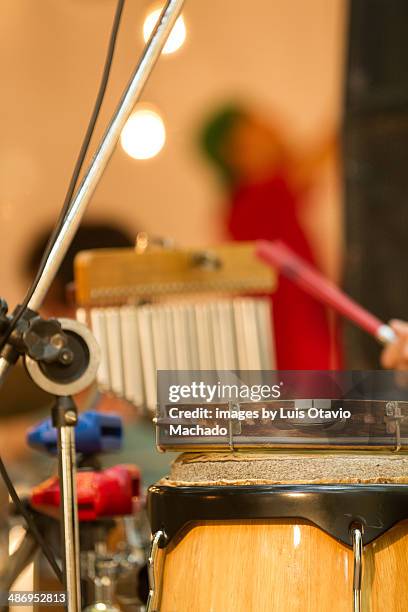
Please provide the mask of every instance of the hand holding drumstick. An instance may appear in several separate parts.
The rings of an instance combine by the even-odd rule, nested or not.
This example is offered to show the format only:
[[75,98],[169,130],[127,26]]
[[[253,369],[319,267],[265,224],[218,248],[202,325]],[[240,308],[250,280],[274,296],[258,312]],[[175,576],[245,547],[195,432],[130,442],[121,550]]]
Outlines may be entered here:
[[256,249],[257,256],[268,264],[276,268],[310,295],[338,312],[372,335],[378,340],[386,345],[381,354],[381,361],[384,368],[408,371],[408,322],[396,320],[391,321],[389,325],[383,323],[376,317],[363,308],[338,288],[326,279],[316,270],[305,262],[285,245],[279,241],[270,242],[257,240]]
[[400,320],[394,320],[390,322],[390,326],[394,331],[396,336],[396,340],[385,347],[381,355],[381,362],[384,368],[402,370],[408,371],[408,323]]

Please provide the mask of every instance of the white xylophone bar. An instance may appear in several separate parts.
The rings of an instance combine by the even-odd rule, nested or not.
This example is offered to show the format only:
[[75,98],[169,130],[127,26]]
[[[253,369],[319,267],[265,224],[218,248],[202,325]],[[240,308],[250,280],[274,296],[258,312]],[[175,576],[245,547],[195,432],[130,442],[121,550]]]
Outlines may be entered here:
[[[134,405],[154,411],[156,404],[156,373],[158,369],[184,370],[268,370],[274,367],[273,333],[271,321],[271,304],[268,298],[228,298],[205,302],[170,302],[141,305],[91,309],[90,322],[101,349],[102,357],[97,379],[101,387],[125,398]],[[82,309],[77,316],[84,318]]]

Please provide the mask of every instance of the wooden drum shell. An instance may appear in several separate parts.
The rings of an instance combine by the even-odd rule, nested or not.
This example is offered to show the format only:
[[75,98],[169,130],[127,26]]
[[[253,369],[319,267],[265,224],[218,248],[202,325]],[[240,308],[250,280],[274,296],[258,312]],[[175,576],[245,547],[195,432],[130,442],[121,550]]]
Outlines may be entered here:
[[[314,484],[302,484],[311,476],[305,463],[310,460],[320,464],[315,456],[290,456],[299,466],[292,483],[277,486],[267,475],[277,466],[281,469],[283,457],[269,456],[270,465],[263,463],[262,472],[266,477],[263,483],[253,477],[253,462],[266,461],[262,456],[205,456],[192,458],[185,454],[174,464],[171,476],[150,489],[152,530],[169,527],[170,538],[159,554],[160,576],[160,595],[155,608],[161,612],[331,612],[350,612],[353,608],[353,552],[348,534],[349,526],[360,514],[366,526],[361,592],[361,611],[366,612],[405,612],[408,608],[408,521],[407,457],[371,456],[375,470],[367,462],[368,458],[355,455],[336,457],[341,474],[337,474],[325,484],[324,478],[314,479]],[[235,468],[235,479],[219,480],[220,474],[228,472],[226,461],[239,461],[240,466]],[[250,510],[266,498],[270,512],[263,507],[260,519]],[[197,483],[197,462],[202,462],[207,481]],[[228,501],[221,512],[220,500],[225,488]],[[354,471],[361,474],[352,481],[344,476]],[[175,530],[172,516],[183,517]],[[327,473],[328,464],[319,466],[321,474]],[[252,495],[259,495],[258,502],[248,500]],[[197,498],[187,511],[185,506],[192,503],[191,496]],[[310,495],[316,495],[316,500],[310,505]],[[313,512],[322,512],[323,522]],[[288,503],[291,507],[286,515],[279,512],[287,509]],[[340,524],[344,525],[342,533],[336,531]],[[320,460],[330,462],[330,458],[321,456]],[[214,465],[209,472],[208,465],[212,460]],[[272,493],[265,496],[264,487]],[[370,497],[364,502],[366,490]]]
[[[314,526],[303,522],[271,520],[261,521],[205,522],[189,530],[167,548],[163,564],[161,612],[248,612],[262,610],[274,612],[350,612],[353,586],[353,554],[351,550]],[[408,520],[400,523],[364,549],[364,558],[362,592],[362,608],[363,612],[406,611],[408,603],[408,585],[405,577],[408,571]]]

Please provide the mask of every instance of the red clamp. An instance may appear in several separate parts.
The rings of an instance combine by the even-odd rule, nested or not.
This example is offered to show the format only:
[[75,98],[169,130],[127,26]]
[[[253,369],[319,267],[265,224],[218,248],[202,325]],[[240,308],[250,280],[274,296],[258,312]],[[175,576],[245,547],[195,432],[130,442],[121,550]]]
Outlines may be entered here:
[[[135,513],[139,507],[141,488],[140,484],[141,480],[139,468],[132,465],[120,465],[99,471],[78,471],[77,476],[77,490],[79,521],[90,521],[105,517],[123,516]],[[60,496],[59,478],[55,476],[47,480],[32,490],[30,500],[32,507],[38,511],[59,518]]]

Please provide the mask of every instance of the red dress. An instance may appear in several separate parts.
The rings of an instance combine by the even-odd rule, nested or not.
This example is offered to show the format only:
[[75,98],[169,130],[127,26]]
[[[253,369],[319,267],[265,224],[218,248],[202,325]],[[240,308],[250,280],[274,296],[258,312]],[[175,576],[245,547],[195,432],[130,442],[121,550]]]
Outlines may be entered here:
[[[272,297],[277,367],[282,370],[299,369],[324,370],[337,368],[339,361],[339,350],[331,336],[326,308],[302,291],[284,277],[279,276],[279,285]],[[278,174],[269,179],[255,184],[243,185],[234,192],[228,220],[228,226],[230,234],[234,240],[279,239],[307,261],[316,265],[310,246],[298,221],[297,208],[301,202],[299,197],[290,186],[283,174]]]

